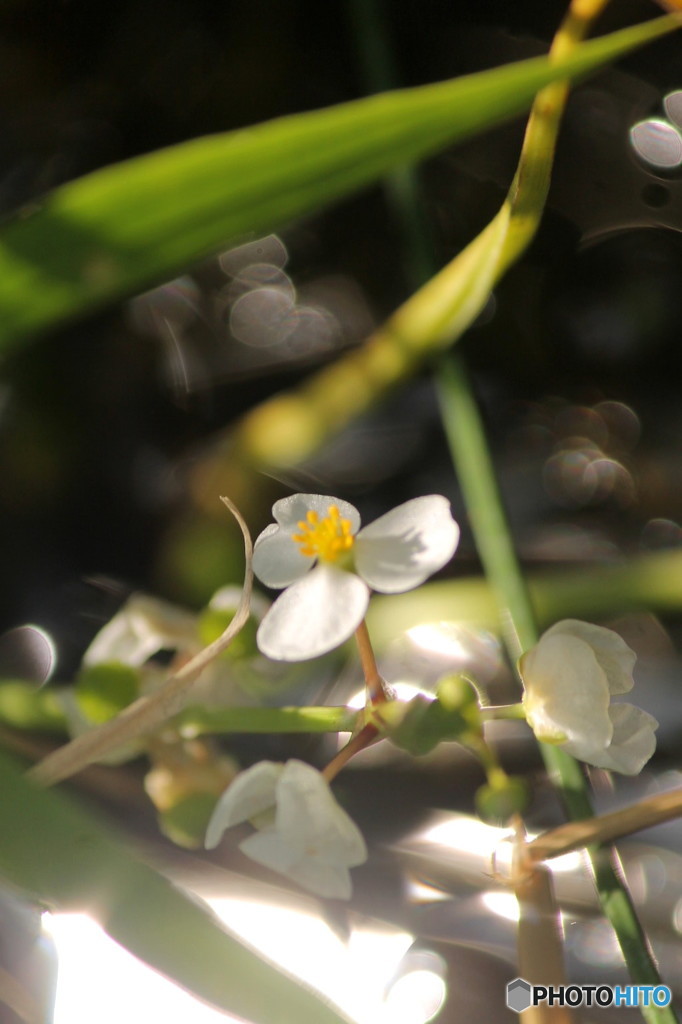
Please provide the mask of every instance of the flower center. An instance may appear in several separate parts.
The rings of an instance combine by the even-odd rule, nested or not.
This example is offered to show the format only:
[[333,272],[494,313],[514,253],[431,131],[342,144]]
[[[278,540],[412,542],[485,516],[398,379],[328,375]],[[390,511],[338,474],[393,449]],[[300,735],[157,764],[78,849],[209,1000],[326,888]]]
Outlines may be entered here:
[[311,557],[318,557],[321,561],[333,562],[352,548],[354,541],[350,520],[342,518],[337,505],[330,505],[326,516],[321,518],[315,510],[308,510],[305,520],[298,522],[299,533],[292,534],[292,539],[298,544],[303,555]]

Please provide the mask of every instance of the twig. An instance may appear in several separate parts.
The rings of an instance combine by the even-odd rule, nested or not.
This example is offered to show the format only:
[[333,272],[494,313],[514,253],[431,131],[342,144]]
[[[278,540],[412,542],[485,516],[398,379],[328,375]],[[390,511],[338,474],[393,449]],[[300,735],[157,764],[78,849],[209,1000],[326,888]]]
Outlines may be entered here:
[[630,806],[608,814],[568,823],[544,833],[528,844],[526,853],[529,859],[536,862],[562,855],[590,845],[605,843],[682,816],[682,789],[675,789],[640,801]]
[[[537,984],[558,986],[566,983],[563,949],[563,934],[560,912],[554,896],[551,873],[545,866],[529,859],[524,825],[518,817],[515,823],[515,837],[512,864],[512,881],[519,908],[519,919],[517,937],[519,975],[532,985]],[[575,1017],[567,1007],[541,1005],[530,1007],[520,1015],[524,1024],[575,1024]]]

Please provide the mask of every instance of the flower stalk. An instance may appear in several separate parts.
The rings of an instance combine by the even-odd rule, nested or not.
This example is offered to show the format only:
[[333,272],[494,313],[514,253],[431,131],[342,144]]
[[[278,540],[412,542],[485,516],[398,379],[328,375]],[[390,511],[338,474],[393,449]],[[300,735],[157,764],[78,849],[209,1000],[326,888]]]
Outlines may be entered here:
[[368,702],[375,705],[386,702],[390,697],[385,682],[379,673],[374,652],[365,619],[355,630],[355,637],[365,681]]
[[353,757],[376,741],[379,737],[379,730],[373,723],[369,722],[360,729],[326,766],[321,773],[327,782],[332,781]]

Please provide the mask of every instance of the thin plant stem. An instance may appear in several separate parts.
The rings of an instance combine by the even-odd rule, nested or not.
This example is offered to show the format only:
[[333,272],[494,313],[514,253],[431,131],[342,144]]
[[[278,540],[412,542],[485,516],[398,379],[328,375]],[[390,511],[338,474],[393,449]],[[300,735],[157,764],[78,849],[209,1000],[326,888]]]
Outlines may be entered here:
[[[368,704],[376,706],[386,703],[390,697],[379,671],[365,620],[354,631],[365,681]],[[376,741],[379,736],[379,729],[371,722],[366,722],[351,738],[321,773],[327,781],[331,781],[348,762],[358,753]]]
[[482,721],[511,720],[526,720],[526,713],[523,705],[521,702],[508,705],[485,705],[480,707],[480,716]]
[[355,755],[376,741],[379,735],[378,729],[371,723],[366,723],[337,754],[322,771],[322,775],[329,783]]
[[172,719],[172,726],[180,732],[185,739],[205,734],[256,733],[327,733],[354,730],[360,711],[345,707],[317,706],[245,707],[209,708],[199,706],[189,706]]
[[355,630],[355,636],[365,681],[368,700],[373,704],[383,703],[389,698],[384,681],[379,673],[366,622],[364,620]]

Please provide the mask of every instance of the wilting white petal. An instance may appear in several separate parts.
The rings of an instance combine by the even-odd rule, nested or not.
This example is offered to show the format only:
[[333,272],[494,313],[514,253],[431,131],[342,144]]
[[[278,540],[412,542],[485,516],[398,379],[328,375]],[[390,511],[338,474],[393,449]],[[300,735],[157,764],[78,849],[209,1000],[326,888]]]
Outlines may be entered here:
[[537,645],[520,659],[520,669],[525,691],[523,701],[527,714],[527,719],[539,739],[557,742],[584,740],[592,747],[605,747],[611,741],[612,727],[608,714],[609,692],[606,677],[589,645],[576,637],[545,634]]
[[300,579],[311,569],[315,561],[314,557],[303,555],[299,546],[293,539],[291,534],[276,524],[271,524],[259,535],[254,546],[253,559],[253,569],[256,576],[267,586],[277,589],[285,587]]
[[275,660],[300,661],[316,657],[332,650],[350,637],[364,617],[369,599],[369,592],[365,583],[356,576],[326,564],[319,564],[308,574],[290,586],[277,598],[258,629],[257,644],[262,653]]
[[257,862],[278,872],[287,875],[294,864],[300,861],[304,854],[302,844],[292,845],[288,838],[283,836],[273,825],[256,832],[239,843],[239,847],[244,854]]
[[211,849],[218,845],[226,829],[249,819],[275,805],[277,782],[283,770],[283,764],[267,761],[262,761],[237,775],[218,801],[209,822],[205,842],[206,848]]
[[632,671],[636,656],[619,636],[610,630],[575,620],[563,620],[546,632],[535,647],[520,659],[519,666],[525,689],[523,701],[529,722],[539,739],[562,743],[567,752],[592,765],[629,774],[637,774],[654,753],[656,721],[651,715],[629,704],[610,704],[611,694],[627,692],[633,686]]
[[604,751],[593,751],[590,757],[582,757],[591,764],[630,775],[638,774],[654,753],[656,745],[655,730],[659,724],[655,718],[646,712],[630,704],[612,704],[609,713],[613,726],[613,733],[610,745]]
[[629,692],[635,684],[632,676],[636,655],[619,634],[610,629],[578,620],[569,619],[558,622],[545,633],[543,637],[549,637],[557,634],[576,637],[586,642],[591,648],[599,664],[607,678],[610,693],[615,695]]
[[270,828],[258,832],[241,842],[239,847],[244,854],[256,862],[273,870],[295,882],[303,888],[322,897],[344,899],[350,898],[352,889],[349,871],[343,864],[332,864],[323,862],[291,845],[288,837],[284,837],[277,829]]
[[351,882],[348,868],[367,860],[367,851],[362,835],[343,809],[339,806],[322,774],[303,762],[291,759],[285,765],[263,762],[240,774],[222,797],[210,822],[206,842],[208,849],[216,846],[225,827],[255,816],[276,803],[275,818],[268,816],[267,824],[251,820],[258,831],[240,843],[241,851],[255,861],[284,875],[315,894],[325,897],[347,899],[351,894]]
[[304,861],[294,864],[287,873],[290,878],[303,888],[319,896],[327,898],[349,900],[352,894],[352,884],[349,870],[343,864],[332,864],[309,858]]
[[353,821],[337,802],[321,773],[302,761],[292,759],[287,762],[278,783],[276,825],[279,832],[284,836],[290,837],[292,844],[303,842],[308,855],[328,863],[341,863],[351,866],[363,863],[367,857],[367,849],[361,833]]
[[83,658],[84,666],[116,661],[134,667],[142,665],[159,650],[198,649],[199,644],[195,616],[169,603],[140,594],[134,594],[93,639]]
[[449,561],[457,547],[460,531],[451,514],[449,502],[443,496],[431,495],[413,499],[397,507],[360,531],[356,539],[354,551],[357,571],[374,590],[385,593],[398,593],[414,588]]
[[308,511],[316,512],[321,518],[327,516],[330,506],[336,506],[342,518],[350,520],[352,533],[356,532],[360,525],[360,517],[356,508],[346,501],[330,496],[314,494],[295,494],[277,501],[273,506],[272,511],[275,519],[285,532],[299,532],[297,528],[299,521],[305,521]]

